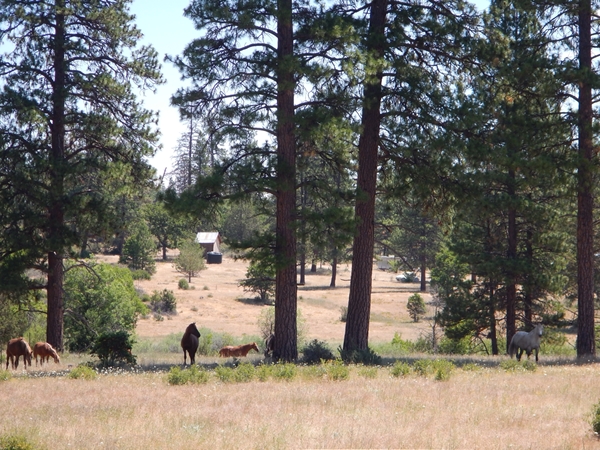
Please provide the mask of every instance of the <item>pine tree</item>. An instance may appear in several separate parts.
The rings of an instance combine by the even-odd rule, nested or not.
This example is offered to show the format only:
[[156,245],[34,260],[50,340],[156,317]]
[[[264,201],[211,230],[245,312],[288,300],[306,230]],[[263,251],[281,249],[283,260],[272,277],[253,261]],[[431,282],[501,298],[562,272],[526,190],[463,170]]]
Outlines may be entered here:
[[13,264],[9,259],[18,258],[22,267],[40,267],[47,275],[47,341],[61,351],[63,347],[63,305],[64,259],[69,257],[72,246],[81,241],[71,224],[82,211],[87,211],[98,189],[81,189],[93,174],[116,162],[126,164],[136,182],[147,179],[151,172],[143,158],[152,154],[156,133],[152,128],[153,115],[141,107],[135,99],[134,88],[150,88],[161,80],[155,51],[149,47],[136,47],[141,34],[132,24],[133,17],[128,13],[127,0],[103,0],[91,2],[2,0],[0,4],[0,38],[8,44],[0,60],[0,74],[2,89],[0,96],[0,125],[2,129],[0,182],[4,207],[1,219],[4,232],[0,245],[4,255],[0,264]]

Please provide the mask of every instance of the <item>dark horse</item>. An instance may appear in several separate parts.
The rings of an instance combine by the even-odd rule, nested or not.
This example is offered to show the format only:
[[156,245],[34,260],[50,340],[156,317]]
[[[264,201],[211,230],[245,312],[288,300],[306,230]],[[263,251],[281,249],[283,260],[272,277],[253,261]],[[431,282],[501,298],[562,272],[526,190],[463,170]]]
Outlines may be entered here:
[[199,345],[199,341],[200,333],[197,328],[195,323],[191,323],[186,329],[183,336],[181,340],[181,346],[183,350],[184,356],[184,365],[186,365],[186,350],[189,355],[191,365],[195,364],[195,355]]
[[265,347],[264,356],[267,357],[272,355],[274,350],[274,346],[275,336],[272,332],[269,336],[265,341]]
[[27,363],[31,368],[32,358],[32,351],[28,343],[22,337],[11,339],[8,343],[6,352],[7,354],[6,369],[7,371],[10,360],[12,369],[18,369],[19,359],[22,354],[24,361],[25,369],[27,369]]

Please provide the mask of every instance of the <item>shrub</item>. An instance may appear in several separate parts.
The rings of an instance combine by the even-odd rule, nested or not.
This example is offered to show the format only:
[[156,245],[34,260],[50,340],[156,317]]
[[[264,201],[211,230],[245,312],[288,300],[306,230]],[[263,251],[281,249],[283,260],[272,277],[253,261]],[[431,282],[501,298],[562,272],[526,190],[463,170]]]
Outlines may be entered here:
[[68,376],[71,379],[79,379],[92,380],[96,379],[97,375],[96,371],[92,368],[86,365],[79,365],[71,371]]
[[592,416],[591,421],[592,428],[595,434],[600,436],[600,402],[596,404],[595,404],[593,408]]
[[426,306],[424,301],[421,295],[417,293],[415,293],[408,298],[407,307],[410,316],[414,322],[419,322],[420,318],[426,313]]
[[374,352],[371,348],[360,350],[347,351],[340,347],[339,346],[338,350],[340,354],[343,361],[347,363],[359,364],[368,365],[381,365],[381,357]]
[[180,289],[185,290],[188,290],[189,289],[189,285],[188,280],[184,279],[186,278],[181,278],[178,283],[179,290]]
[[411,283],[420,281],[419,280],[419,279],[414,272],[405,272],[400,276],[399,277],[399,281],[406,283]]
[[431,374],[433,374],[434,370],[432,361],[427,359],[423,359],[421,360],[417,360],[413,365],[413,369],[418,375],[423,376],[427,376]]
[[9,371],[0,369],[0,381],[6,381],[12,378],[12,373]]
[[139,315],[148,312],[148,308],[141,300],[135,290],[131,272],[125,268],[103,263],[86,267],[76,266],[71,266],[65,275],[65,309],[71,312],[64,317],[64,328],[67,347],[71,352],[88,352],[93,345],[98,335],[119,330],[130,332],[134,331]]
[[391,343],[393,347],[398,349],[399,350],[403,353],[409,353],[413,351],[414,351],[415,345],[411,341],[403,340],[400,333],[396,332],[391,342]]
[[177,302],[174,293],[170,290],[164,289],[162,292],[154,291],[150,299],[150,307],[154,313],[164,313],[171,314],[176,313],[176,308]]
[[97,339],[91,351],[91,354],[96,354],[104,366],[111,366],[117,363],[123,363],[136,364],[136,357],[131,352],[134,341],[130,335],[124,331],[118,331],[100,335]]
[[210,377],[209,373],[195,365],[193,365],[188,368],[183,370],[177,366],[172,367],[167,377],[168,383],[172,385],[197,384],[202,384],[207,383]]
[[338,361],[333,361],[322,364],[326,370],[326,373],[329,379],[336,381],[348,379],[350,371],[348,367],[340,360],[336,360]]
[[150,280],[152,276],[152,274],[146,270],[140,269],[136,269],[138,270],[131,270],[132,279],[135,280]]
[[250,363],[241,363],[234,371],[234,377],[233,377],[236,382],[248,382],[252,381],[255,377],[256,373],[255,367]]
[[405,362],[401,362],[399,361],[394,364],[390,370],[391,375],[395,377],[402,377],[407,375],[411,373],[411,369],[410,365]]
[[435,379],[439,381],[445,381],[449,379],[451,375],[454,371],[456,367],[453,362],[446,360],[436,360],[433,364],[433,368],[435,375]]
[[273,365],[272,374],[273,377],[280,380],[291,381],[296,377],[297,373],[297,365],[290,363],[286,363],[284,364],[277,364]]
[[221,366],[217,366],[215,369],[215,373],[221,382],[230,382],[234,381],[234,371],[231,367]]
[[36,446],[29,442],[25,436],[19,435],[9,435],[5,436],[0,436],[0,450],[35,450]]
[[262,365],[258,366],[256,370],[256,376],[259,381],[264,382],[268,380],[271,376],[272,374],[272,367],[274,366],[262,364],[264,365]]
[[317,364],[323,361],[327,361],[336,359],[332,352],[328,346],[325,342],[315,339],[306,345],[302,351],[303,354],[302,361],[307,364]]
[[461,339],[451,339],[444,336],[440,341],[438,345],[438,351],[443,354],[458,354],[463,355],[471,353],[470,342],[470,337],[465,337]]

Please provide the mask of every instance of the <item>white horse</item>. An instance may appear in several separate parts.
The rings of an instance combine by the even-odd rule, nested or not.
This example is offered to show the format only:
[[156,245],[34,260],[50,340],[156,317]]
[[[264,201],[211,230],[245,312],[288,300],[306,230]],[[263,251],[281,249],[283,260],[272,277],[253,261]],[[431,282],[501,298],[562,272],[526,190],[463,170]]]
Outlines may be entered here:
[[537,324],[533,330],[529,332],[521,331],[516,332],[512,338],[509,347],[509,352],[511,359],[516,350],[516,359],[520,361],[523,351],[526,351],[528,359],[534,349],[535,351],[535,360],[538,361],[538,353],[540,345],[540,341],[543,331],[543,324]]

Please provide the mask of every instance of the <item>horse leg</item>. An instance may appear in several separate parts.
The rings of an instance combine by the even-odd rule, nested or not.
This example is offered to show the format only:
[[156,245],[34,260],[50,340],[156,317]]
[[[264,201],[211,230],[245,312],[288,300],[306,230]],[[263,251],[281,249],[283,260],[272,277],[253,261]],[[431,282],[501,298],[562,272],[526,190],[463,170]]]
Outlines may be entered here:
[[186,351],[185,349],[183,350],[184,356],[184,367],[186,364]]
[[538,348],[536,348],[535,351],[535,359],[537,363],[538,361]]
[[516,354],[517,361],[520,361],[521,359],[521,358],[523,351],[521,348],[518,348]]

